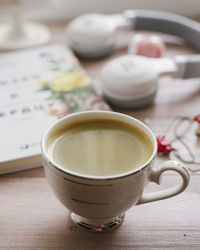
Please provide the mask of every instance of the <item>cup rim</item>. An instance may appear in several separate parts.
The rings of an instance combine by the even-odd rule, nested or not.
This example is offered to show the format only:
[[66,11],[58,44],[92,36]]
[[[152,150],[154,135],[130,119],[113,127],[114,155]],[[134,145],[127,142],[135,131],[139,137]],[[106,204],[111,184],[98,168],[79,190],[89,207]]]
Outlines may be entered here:
[[[51,166],[59,171],[63,172],[63,173],[74,177],[78,177],[78,178],[98,181],[103,181],[122,178],[129,176],[141,171],[147,167],[152,162],[155,157],[157,153],[157,143],[155,135],[149,127],[139,120],[131,116],[117,112],[111,111],[103,111],[97,110],[95,111],[84,111],[71,114],[64,117],[53,123],[49,128],[44,134],[42,138],[41,145],[42,156],[49,162]],[[60,123],[67,119],[72,119],[70,118],[82,115],[83,116],[91,113],[98,114],[103,114],[116,115],[124,120],[126,119],[133,122],[133,123],[138,125],[142,127],[151,141],[153,146],[153,151],[151,155],[147,161],[142,165],[135,169],[121,174],[106,176],[100,176],[86,175],[74,172],[74,171],[64,168],[58,164],[55,163],[52,158],[50,158],[45,148],[46,143],[49,133]]]

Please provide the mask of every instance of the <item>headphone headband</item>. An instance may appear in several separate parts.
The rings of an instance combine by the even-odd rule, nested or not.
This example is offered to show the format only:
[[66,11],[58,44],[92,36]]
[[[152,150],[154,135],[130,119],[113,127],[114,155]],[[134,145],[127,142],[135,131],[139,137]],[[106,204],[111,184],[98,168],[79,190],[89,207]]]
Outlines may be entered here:
[[200,51],[200,27],[199,23],[188,18],[173,14],[165,12],[158,11],[144,10],[128,10],[124,12],[125,17],[130,21],[135,31],[136,30],[143,30],[156,31],[173,35],[179,36],[186,40],[188,44],[192,46],[199,51]]
[[[128,19],[134,30],[142,30],[155,31],[169,34],[174,35],[181,37],[190,45],[197,50],[200,51],[200,24],[197,22],[185,17],[174,14],[159,11],[143,10],[128,10],[124,12],[125,19]],[[200,55],[187,55],[182,56],[175,56],[175,60],[179,68],[184,68],[182,78],[200,77],[199,67],[200,69]]]

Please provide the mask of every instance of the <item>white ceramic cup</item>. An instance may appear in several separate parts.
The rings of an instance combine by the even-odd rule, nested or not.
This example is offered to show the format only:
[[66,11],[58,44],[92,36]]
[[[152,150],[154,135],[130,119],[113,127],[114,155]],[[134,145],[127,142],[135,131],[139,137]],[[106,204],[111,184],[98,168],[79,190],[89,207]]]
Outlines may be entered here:
[[[159,167],[154,168],[154,161],[157,151],[157,144],[155,136],[147,126],[138,120],[129,116],[115,112],[105,111],[87,111],[67,116],[57,121],[44,135],[42,141],[42,152],[46,176],[57,197],[65,207],[72,211],[71,216],[72,220],[79,226],[87,230],[99,232],[110,230],[120,225],[124,218],[125,212],[134,205],[141,204],[164,199],[174,196],[182,192],[188,185],[190,177],[186,168],[180,163],[176,161],[167,161]],[[48,153],[48,140],[54,131],[68,124],[85,120],[102,119],[109,119],[117,121],[123,121],[140,128],[151,140],[153,147],[153,153],[147,162],[138,168],[119,175],[98,177],[81,174],[66,169],[56,164],[51,158]],[[174,187],[151,193],[144,193],[144,189],[149,182],[154,182],[158,184],[161,174],[168,170],[176,171],[182,178],[182,182]],[[80,147],[85,146],[80,144]]]

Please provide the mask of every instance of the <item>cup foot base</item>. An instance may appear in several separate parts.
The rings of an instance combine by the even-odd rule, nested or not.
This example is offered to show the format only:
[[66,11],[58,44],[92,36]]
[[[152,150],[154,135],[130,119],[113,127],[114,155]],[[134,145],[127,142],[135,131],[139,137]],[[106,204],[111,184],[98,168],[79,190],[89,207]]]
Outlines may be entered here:
[[111,219],[102,221],[102,223],[98,223],[98,220],[94,220],[86,218],[80,216],[75,214],[76,213],[71,213],[71,215],[70,215],[72,220],[78,227],[87,231],[101,233],[99,232],[104,232],[109,231],[121,225],[124,220],[125,214],[122,214],[116,217],[112,218]]

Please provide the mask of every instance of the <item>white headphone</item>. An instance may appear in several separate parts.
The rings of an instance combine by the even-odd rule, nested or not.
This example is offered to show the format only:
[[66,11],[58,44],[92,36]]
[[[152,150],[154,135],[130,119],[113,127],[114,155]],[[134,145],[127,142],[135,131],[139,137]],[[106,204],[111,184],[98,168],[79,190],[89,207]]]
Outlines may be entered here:
[[[127,27],[134,30],[145,30],[161,32],[179,36],[186,40],[189,45],[193,46],[196,50],[200,50],[200,24],[187,18],[180,16],[163,12],[156,11],[136,10],[128,10],[121,14],[110,15],[96,14],[86,14],[78,17],[71,21],[67,28],[67,36],[69,45],[78,56],[91,59],[97,59],[101,57],[106,56],[113,52],[115,46],[116,30],[122,27]],[[114,105],[126,108],[138,108],[149,104],[153,101],[157,91],[157,80],[160,74],[169,72],[173,72],[177,76],[185,78],[200,77],[200,55],[175,56],[173,59],[169,58],[149,58],[141,56],[131,55],[126,55],[114,59],[107,63],[103,68],[101,74],[103,89],[103,93],[108,102]]]

